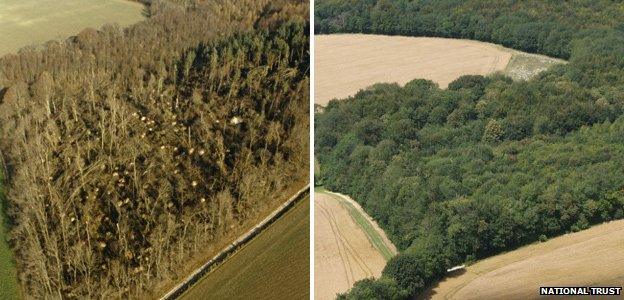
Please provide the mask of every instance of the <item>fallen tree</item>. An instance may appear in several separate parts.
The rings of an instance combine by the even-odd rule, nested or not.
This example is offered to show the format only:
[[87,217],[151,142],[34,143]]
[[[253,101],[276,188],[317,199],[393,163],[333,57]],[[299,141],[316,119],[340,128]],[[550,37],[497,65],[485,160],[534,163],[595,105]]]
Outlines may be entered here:
[[241,7],[225,0],[211,2],[196,7],[168,9],[128,29],[106,26],[99,30],[86,30],[67,42],[50,42],[42,50],[26,50],[0,59],[0,86],[8,87],[0,101],[0,147],[7,162],[9,215],[14,219],[11,235],[21,283],[26,295],[36,298],[138,298],[161,282],[176,277],[181,265],[199,249],[218,242],[240,223],[273,207],[272,198],[292,183],[308,177],[308,106],[309,66],[306,16],[283,12],[299,5],[308,6],[304,1],[293,3],[246,0]]

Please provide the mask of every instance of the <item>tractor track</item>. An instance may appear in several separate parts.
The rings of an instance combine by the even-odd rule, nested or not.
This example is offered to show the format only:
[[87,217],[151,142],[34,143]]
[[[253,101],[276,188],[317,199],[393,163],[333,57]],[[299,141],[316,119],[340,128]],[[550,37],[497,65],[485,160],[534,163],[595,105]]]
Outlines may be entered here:
[[[332,230],[334,237],[333,237],[336,243],[340,252],[341,259],[346,270],[348,267],[348,273],[352,276],[347,276],[347,280],[351,285],[356,281],[353,268],[351,265],[351,257],[359,269],[365,274],[365,277],[371,277],[374,275],[371,269],[362,258],[358,252],[345,236],[345,235],[338,225],[335,215],[329,210],[321,204],[317,203],[320,211],[328,221]],[[342,247],[343,251],[340,251]]]

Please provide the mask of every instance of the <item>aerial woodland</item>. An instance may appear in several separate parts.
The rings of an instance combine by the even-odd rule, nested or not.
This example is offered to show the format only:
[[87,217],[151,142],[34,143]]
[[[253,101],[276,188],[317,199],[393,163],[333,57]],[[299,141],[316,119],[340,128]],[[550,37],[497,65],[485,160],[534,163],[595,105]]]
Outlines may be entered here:
[[451,37],[492,42],[516,49],[566,59],[568,63],[555,66],[532,79],[515,81],[503,75],[462,76],[441,90],[434,82],[416,79],[403,86],[392,84],[377,84],[346,99],[331,102],[316,115],[315,154],[322,168],[316,183],[351,196],[378,222],[401,252],[387,264],[380,279],[359,281],[350,292],[338,297],[344,299],[404,299],[416,295],[445,275],[447,269],[555,236],[588,228],[592,225],[624,217],[624,26],[624,5],[613,1],[504,1],[476,0],[467,1],[326,0],[317,2],[315,31],[319,33],[353,32],[397,35]]
[[10,241],[17,263],[20,284],[25,296],[37,298],[142,298],[160,283],[185,276],[179,272],[187,261],[206,247],[220,242],[244,221],[265,214],[279,203],[274,202],[287,187],[307,180],[309,163],[309,22],[307,1],[217,0],[207,1],[148,1],[149,19],[128,28],[107,25],[99,29],[87,29],[64,41],[53,41],[0,58],[0,154],[4,162],[7,209],[11,224]]

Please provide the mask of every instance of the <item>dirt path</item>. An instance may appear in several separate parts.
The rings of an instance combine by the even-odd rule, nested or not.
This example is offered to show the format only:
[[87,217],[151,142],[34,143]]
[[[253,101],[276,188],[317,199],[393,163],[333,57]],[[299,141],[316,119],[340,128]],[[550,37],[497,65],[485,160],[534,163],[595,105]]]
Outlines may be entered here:
[[423,295],[423,298],[444,299],[532,299],[537,298],[540,286],[624,286],[624,219],[596,226],[583,231],[558,237],[543,243],[532,244],[514,251],[483,260],[469,267],[463,274],[443,280]]
[[379,82],[396,82],[402,85],[416,78],[423,78],[435,81],[443,88],[459,76],[469,74],[479,74],[483,75],[504,70],[512,56],[511,52],[497,45],[467,40],[435,38],[390,36],[355,34],[337,34],[333,35],[315,35],[315,73],[315,103],[324,106],[333,98],[344,98],[353,95],[359,90]]
[[315,230],[315,299],[335,299],[336,294],[345,292],[352,287],[353,283],[361,279],[380,276],[386,261],[380,252],[371,242],[361,227],[356,223],[342,203],[333,195],[316,192],[314,204]]

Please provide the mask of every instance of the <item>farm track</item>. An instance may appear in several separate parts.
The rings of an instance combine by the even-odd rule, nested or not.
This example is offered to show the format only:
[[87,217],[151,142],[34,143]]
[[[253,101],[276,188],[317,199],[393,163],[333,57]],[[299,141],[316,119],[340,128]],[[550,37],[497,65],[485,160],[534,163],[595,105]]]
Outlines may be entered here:
[[342,231],[339,226],[334,213],[330,211],[321,204],[319,202],[318,206],[321,210],[321,213],[324,214],[329,221],[332,228],[334,234],[334,238],[338,247],[342,246],[343,249],[343,253],[341,253],[342,261],[346,268],[348,267],[351,277],[349,281],[350,284],[353,284],[356,280],[353,273],[353,268],[351,265],[351,257],[359,268],[365,275],[365,277],[370,277],[374,276],[374,275],[371,269],[361,257],[358,252],[344,235]]
[[346,248],[348,252],[356,261],[361,270],[365,273],[366,277],[374,276],[371,269],[361,257],[357,250],[356,250],[345,236],[342,231],[337,225],[338,224],[334,212],[328,211],[333,222],[337,229],[337,231]]
[[[338,249],[340,258],[342,263],[341,264],[344,270],[345,276],[347,280],[347,282],[353,282],[353,271],[350,265],[348,258],[344,252],[344,250],[341,250],[341,245],[340,240],[335,237],[337,237],[334,223],[330,222],[330,226],[332,231],[332,235],[334,239],[337,249]],[[319,210],[329,221],[329,218],[327,218],[327,212],[322,208],[320,204],[315,203],[315,205],[318,205],[320,210]]]
[[365,278],[379,277],[386,261],[381,252],[375,246],[366,232],[357,222],[349,210],[344,204],[345,199],[333,194],[321,192],[316,192],[314,201],[315,229],[315,299],[334,299],[337,293],[346,292],[355,282]]
[[162,300],[176,299],[214,269],[241,250],[258,235],[266,229],[294,206],[295,203],[309,196],[309,185],[305,185],[307,186],[300,190],[288,200],[274,211],[262,221],[247,232],[236,239],[233,243],[226,247],[207,262],[199,268],[194,271],[183,281],[160,298]]
[[[340,201],[349,212],[356,222],[364,231],[371,244],[383,254],[386,252],[389,256],[385,258],[388,260],[399,252],[376,222],[371,218],[357,202],[348,196],[340,193],[326,191],[328,194]],[[363,218],[364,225],[355,220],[358,216]],[[374,240],[378,238],[379,245],[376,245]]]

